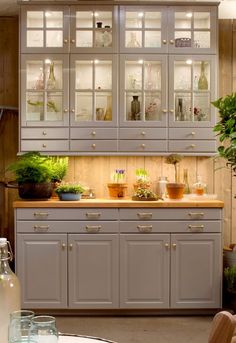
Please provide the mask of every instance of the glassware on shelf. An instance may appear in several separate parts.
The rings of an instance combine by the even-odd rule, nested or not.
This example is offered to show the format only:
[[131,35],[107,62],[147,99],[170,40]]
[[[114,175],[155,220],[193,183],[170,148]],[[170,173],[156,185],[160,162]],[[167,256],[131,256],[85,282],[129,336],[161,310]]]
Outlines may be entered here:
[[140,43],[138,41],[136,37],[136,33],[134,32],[130,32],[130,40],[127,44],[127,47],[132,48],[132,47],[136,48],[140,47]]
[[18,310],[20,311],[15,311],[10,314],[10,321],[8,333],[8,342],[11,343],[15,343],[19,342],[24,343],[30,343],[34,341],[28,340],[29,330],[31,325],[31,321],[34,316],[34,312],[29,310]]
[[107,97],[107,105],[104,117],[105,122],[106,121],[111,121],[112,119],[112,97],[113,96],[109,95]]
[[49,76],[47,82],[47,88],[50,89],[55,89],[56,87],[56,80],[54,72],[54,62],[52,62],[50,63]]
[[176,115],[176,121],[184,121],[185,119],[184,113],[183,110],[183,100],[182,98],[178,98],[177,108]]
[[32,340],[32,342],[39,343],[45,342],[50,343],[57,343],[58,341],[58,332],[56,327],[55,318],[51,316],[42,315],[40,316],[35,316],[31,321],[31,327],[29,331],[29,340]]
[[136,95],[137,96],[133,96],[133,100],[131,102],[131,120],[141,120],[140,105],[140,101],[138,100],[138,96]]
[[44,89],[44,77],[43,68],[40,68],[40,73],[38,78],[36,80],[34,89],[35,88],[36,90],[40,90]]
[[196,183],[193,184],[193,193],[200,196],[205,194],[206,190],[206,185],[202,180],[201,176],[199,175],[198,174]]
[[162,176],[158,178],[157,187],[157,194],[162,198],[168,197],[167,196],[167,191],[166,186],[168,182],[168,178],[164,176]]
[[103,33],[102,38],[103,46],[106,47],[111,47],[112,45],[112,33],[110,31],[106,30]]
[[190,194],[190,190],[188,176],[188,169],[184,169],[183,172],[183,183],[185,184],[184,193],[186,194]]
[[205,63],[203,60],[201,63],[201,71],[200,76],[198,82],[198,89],[201,90],[207,90],[208,88],[208,83],[207,78],[205,74]]
[[104,120],[104,108],[97,107],[96,110],[96,120]]

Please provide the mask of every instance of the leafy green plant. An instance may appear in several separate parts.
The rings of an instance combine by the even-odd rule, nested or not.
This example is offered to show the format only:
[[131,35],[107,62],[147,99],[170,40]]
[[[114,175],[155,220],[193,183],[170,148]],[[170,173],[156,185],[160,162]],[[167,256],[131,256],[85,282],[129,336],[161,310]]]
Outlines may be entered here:
[[219,115],[220,119],[214,127],[214,131],[218,133],[219,138],[220,142],[225,144],[218,147],[218,151],[219,155],[227,160],[227,165],[229,165],[236,174],[236,92],[231,94],[224,97],[221,97],[212,103],[219,111]]
[[68,170],[68,161],[69,161],[68,157],[51,156],[53,157],[49,157],[49,162],[51,170],[52,175],[51,176],[51,180],[54,182],[61,182],[64,178]]
[[224,275],[226,283],[227,289],[229,292],[236,293],[236,265],[233,265],[235,266],[228,267],[224,269]]
[[177,166],[183,158],[183,156],[179,154],[170,154],[170,155],[166,157],[165,162],[165,163],[174,165],[175,173],[175,181],[177,184],[178,180],[178,173]]
[[51,181],[52,173],[50,166],[49,159],[48,157],[40,155],[40,153],[36,152],[30,152],[20,156],[17,161],[11,164],[7,169],[15,174],[16,180],[19,184],[26,183],[38,183],[49,182]]
[[150,198],[154,199],[158,199],[159,197],[153,192],[149,189],[145,188],[138,188],[136,192],[134,193],[133,197],[135,198],[146,199]]
[[140,169],[136,169],[135,174],[136,174],[137,182],[138,180],[145,181],[149,181],[149,176],[147,171],[143,168],[138,168]]
[[80,184],[65,184],[58,186],[55,191],[57,194],[66,193],[71,193],[78,194],[78,193],[82,194],[84,191],[84,187]]

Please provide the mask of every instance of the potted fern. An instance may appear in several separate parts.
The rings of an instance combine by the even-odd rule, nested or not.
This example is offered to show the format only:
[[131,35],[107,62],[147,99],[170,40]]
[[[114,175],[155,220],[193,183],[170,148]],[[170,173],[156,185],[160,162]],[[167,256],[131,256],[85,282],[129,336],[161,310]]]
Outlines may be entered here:
[[171,164],[174,166],[175,176],[175,182],[170,182],[166,184],[166,187],[168,195],[170,199],[179,199],[183,198],[184,191],[185,185],[184,183],[180,183],[179,180],[178,169],[178,165],[183,158],[183,156],[178,154],[172,154],[168,156],[167,156],[165,160],[165,161],[167,164]]
[[71,201],[80,200],[81,196],[81,195],[84,191],[84,187],[81,184],[77,183],[75,184],[62,184],[56,188],[55,192],[58,194],[60,200],[65,201]]

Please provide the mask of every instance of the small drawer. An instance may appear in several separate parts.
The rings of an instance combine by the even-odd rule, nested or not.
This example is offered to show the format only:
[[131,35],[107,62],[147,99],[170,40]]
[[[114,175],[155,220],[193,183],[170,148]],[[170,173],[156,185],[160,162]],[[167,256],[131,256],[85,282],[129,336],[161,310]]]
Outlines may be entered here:
[[62,220],[66,221],[79,220],[90,220],[88,221],[97,220],[118,220],[119,216],[118,213],[118,209],[111,209],[89,208],[78,208],[74,209],[70,208],[66,209],[58,208],[52,209],[54,208],[38,208],[30,209],[25,208],[21,209],[16,209],[16,220],[41,220],[39,221],[47,220]]
[[69,141],[67,140],[21,140],[21,151],[41,151],[39,152],[46,151],[56,151],[54,152],[61,151],[68,151],[69,149]]
[[24,139],[68,139],[69,137],[69,128],[56,128],[58,127],[51,128],[53,127],[47,128],[31,128],[27,127],[29,128],[22,128],[21,131],[21,138]]
[[187,140],[183,141],[179,140],[170,140],[169,143],[169,149],[170,151],[179,152],[193,153],[197,152],[208,153],[215,153],[216,151],[216,141],[214,140]]
[[210,128],[170,128],[169,131],[169,139],[178,140],[199,140],[203,139],[207,140],[211,139],[215,139],[215,135],[212,129]]
[[71,140],[72,139],[87,139],[91,140],[102,139],[117,139],[117,129],[115,128],[71,128],[70,133]]
[[163,139],[167,139],[167,129],[165,128],[144,128],[146,129],[138,128],[121,128],[119,131],[119,139],[128,139],[141,140],[139,139],[148,140]]
[[119,150],[125,152],[142,152],[140,153],[147,152],[163,152],[167,151],[167,141],[157,140],[120,140],[119,143]]
[[72,151],[85,152],[104,152],[117,151],[117,147],[118,145],[116,140],[83,140],[71,140],[70,145],[70,150]]

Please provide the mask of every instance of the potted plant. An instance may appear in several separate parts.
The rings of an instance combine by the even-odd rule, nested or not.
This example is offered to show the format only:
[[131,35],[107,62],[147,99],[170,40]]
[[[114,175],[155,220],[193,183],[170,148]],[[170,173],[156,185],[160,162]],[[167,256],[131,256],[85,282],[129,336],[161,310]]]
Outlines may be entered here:
[[178,154],[172,154],[168,156],[167,156],[165,160],[165,161],[167,164],[171,164],[174,166],[175,174],[175,182],[168,182],[166,185],[167,192],[170,199],[179,199],[183,198],[184,191],[185,185],[184,183],[180,183],[179,180],[178,170],[177,167],[180,162],[183,158],[183,156]]
[[149,189],[147,188],[143,188],[139,187],[133,195],[132,198],[132,200],[139,201],[154,201],[160,199],[156,194]]
[[150,179],[148,173],[145,169],[141,168],[138,169],[137,168],[135,172],[136,176],[136,181],[133,186],[134,186],[134,190],[137,191],[139,187],[140,188],[146,189],[150,188],[151,184]]
[[81,196],[81,195],[84,191],[84,187],[81,184],[77,183],[75,184],[62,184],[56,188],[55,192],[58,194],[60,200],[67,201],[71,201],[80,200]]
[[60,184],[66,175],[66,174],[68,170],[68,157],[65,157],[53,156],[49,158],[49,162],[51,167],[52,176],[51,174],[51,180],[53,187],[53,192],[52,197],[57,197],[55,190]]
[[233,309],[235,312],[236,308],[236,265],[234,265],[224,268],[224,296],[226,305]]
[[48,157],[40,155],[40,153],[36,152],[29,152],[19,157],[18,160],[9,166],[8,169],[14,173],[18,184],[18,188],[19,196],[24,199],[43,199],[47,199],[51,197],[53,188],[52,187],[51,179],[52,175],[49,159]]
[[114,173],[112,173],[111,178],[112,182],[108,183],[109,196],[112,198],[121,198],[125,197],[127,188],[127,183],[125,183],[125,170],[123,169],[116,169]]

